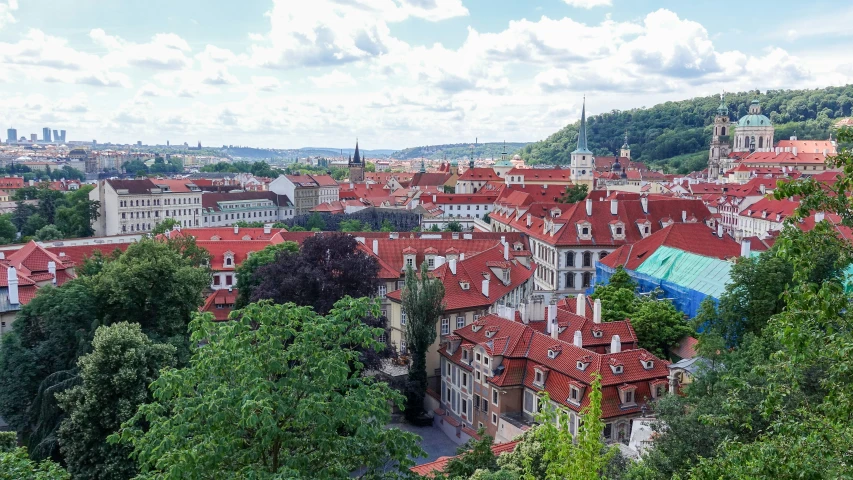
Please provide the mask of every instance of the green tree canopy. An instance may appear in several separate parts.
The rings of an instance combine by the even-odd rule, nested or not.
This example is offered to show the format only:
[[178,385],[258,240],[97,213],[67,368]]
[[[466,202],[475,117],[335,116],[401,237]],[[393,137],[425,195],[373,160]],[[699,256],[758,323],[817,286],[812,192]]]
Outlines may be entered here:
[[573,185],[567,186],[563,196],[559,199],[560,203],[564,203],[571,204],[577,203],[583,200],[587,197],[588,193],[588,185],[584,184],[575,184]]
[[95,333],[92,352],[80,358],[78,364],[80,381],[77,385],[57,395],[58,404],[67,414],[58,431],[61,451],[68,464],[69,472],[76,478],[132,478],[136,472],[136,464],[129,456],[131,449],[129,445],[106,443],[106,438],[120,428],[121,424],[131,418],[136,412],[136,408],[150,399],[149,384],[156,379],[160,368],[174,365],[175,348],[170,345],[153,343],[141,330],[139,324],[121,322],[108,326],[101,326]]
[[406,390],[408,402],[406,413],[409,418],[414,419],[423,414],[423,403],[427,387],[426,355],[429,348],[435,341],[437,334],[436,324],[445,307],[444,298],[444,284],[430,275],[426,262],[422,262],[419,276],[412,267],[407,267],[404,284],[401,294],[402,309],[407,319],[405,329],[407,347],[412,357],[412,363],[409,372]]
[[249,304],[234,321],[216,325],[209,314],[198,315],[191,325],[193,342],[207,341],[206,346],[194,348],[192,361],[185,369],[165,369],[152,385],[154,402],[144,405],[112,440],[133,444],[133,455],[148,478],[198,478],[201,472],[213,472],[223,478],[306,478],[347,479],[357,470],[363,471],[365,478],[406,478],[413,457],[423,455],[415,435],[385,426],[390,419],[389,404],[403,405],[403,398],[386,384],[360,375],[359,353],[348,346],[383,348],[376,340],[382,331],[364,326],[360,319],[375,313],[379,306],[366,299],[344,299],[326,316],[317,315],[310,308],[266,303]]
[[279,244],[266,246],[262,251],[255,252],[241,263],[236,269],[237,279],[236,286],[238,293],[235,306],[238,310],[248,304],[254,290],[259,285],[263,279],[254,275],[257,269],[275,261],[278,252],[297,253],[299,249],[299,245],[295,242],[286,241]]
[[19,448],[12,451],[4,451],[0,452],[0,480],[70,480],[70,474],[58,464],[48,460],[37,462],[30,459],[26,449]]

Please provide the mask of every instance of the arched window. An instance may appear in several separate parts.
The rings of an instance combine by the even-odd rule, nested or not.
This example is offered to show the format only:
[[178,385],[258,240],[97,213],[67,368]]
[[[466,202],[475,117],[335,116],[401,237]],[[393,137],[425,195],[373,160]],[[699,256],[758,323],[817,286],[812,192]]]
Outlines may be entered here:
[[721,135],[724,136],[726,135],[726,128],[724,125],[721,129]]
[[759,136],[758,141],[758,148],[763,148],[763,137]]
[[604,259],[608,254],[610,252],[605,251],[601,251],[599,254],[599,261]]
[[592,253],[590,252],[584,252],[583,255],[583,267],[591,267],[592,265]]
[[590,272],[584,272],[583,275],[583,280],[582,287],[584,288],[588,288],[592,286],[592,282],[593,274]]
[[569,272],[565,274],[566,282],[566,288],[575,288],[575,273],[573,272]]
[[566,266],[569,267],[574,267],[575,265],[575,253],[570,251],[566,253]]

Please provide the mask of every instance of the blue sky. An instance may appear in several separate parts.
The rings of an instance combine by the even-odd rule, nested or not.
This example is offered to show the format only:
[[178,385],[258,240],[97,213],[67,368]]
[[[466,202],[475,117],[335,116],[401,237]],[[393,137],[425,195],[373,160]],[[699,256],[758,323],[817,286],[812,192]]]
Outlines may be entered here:
[[0,0],[0,128],[16,127],[21,135],[40,132],[42,127],[67,129],[69,139],[121,142],[231,144],[274,147],[349,146],[357,136],[366,148],[398,148],[427,144],[481,141],[529,141],[541,139],[579,117],[582,96],[586,94],[590,113],[644,106],[727,90],[782,88],[811,88],[849,83],[853,77],[852,33],[845,25],[853,24],[853,4],[845,1],[732,1],[544,0],[540,1],[466,0],[149,0],[144,2],[132,0]]

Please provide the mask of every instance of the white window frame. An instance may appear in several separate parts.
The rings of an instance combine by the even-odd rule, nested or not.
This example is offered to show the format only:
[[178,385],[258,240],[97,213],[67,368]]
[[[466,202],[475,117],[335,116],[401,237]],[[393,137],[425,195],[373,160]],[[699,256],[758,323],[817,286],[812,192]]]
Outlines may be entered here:
[[378,296],[383,298],[386,296],[387,292],[387,287],[384,283],[378,286]]
[[401,310],[401,314],[400,321],[401,326],[405,326],[407,321],[407,316],[405,312]]
[[464,328],[465,326],[465,317],[463,316],[457,316],[456,319],[456,329]]
[[441,321],[441,334],[444,335],[449,335],[450,331],[449,318],[442,318]]

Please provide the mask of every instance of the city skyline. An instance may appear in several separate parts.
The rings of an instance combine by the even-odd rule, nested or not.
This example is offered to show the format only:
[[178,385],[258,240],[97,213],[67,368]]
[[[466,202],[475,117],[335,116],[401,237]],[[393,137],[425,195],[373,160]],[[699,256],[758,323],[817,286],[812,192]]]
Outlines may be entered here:
[[[368,149],[449,143],[539,140],[578,118],[584,93],[589,114],[644,106],[727,90],[809,88],[850,83],[853,78],[853,57],[842,49],[848,34],[840,26],[853,19],[853,6],[838,7],[831,2],[751,4],[723,1],[706,5],[595,0],[558,0],[535,2],[488,2],[480,0],[318,0],[307,7],[296,2],[270,1],[209,5],[201,1],[102,4],[85,1],[69,12],[55,13],[45,0],[0,0],[0,82],[6,106],[0,113],[0,122],[26,136],[60,125],[73,134],[66,140],[155,144],[228,144],[275,148],[342,145],[358,136]],[[808,15],[819,28],[804,29],[798,19]]]

